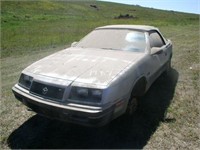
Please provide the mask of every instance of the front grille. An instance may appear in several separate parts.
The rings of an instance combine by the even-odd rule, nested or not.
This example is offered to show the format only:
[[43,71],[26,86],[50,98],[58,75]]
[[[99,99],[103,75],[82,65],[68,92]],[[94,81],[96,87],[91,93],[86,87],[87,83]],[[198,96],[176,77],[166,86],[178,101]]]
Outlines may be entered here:
[[33,80],[31,87],[30,92],[39,96],[40,96],[54,100],[62,100],[64,92],[65,89],[60,87],[49,85],[48,85],[34,81]]

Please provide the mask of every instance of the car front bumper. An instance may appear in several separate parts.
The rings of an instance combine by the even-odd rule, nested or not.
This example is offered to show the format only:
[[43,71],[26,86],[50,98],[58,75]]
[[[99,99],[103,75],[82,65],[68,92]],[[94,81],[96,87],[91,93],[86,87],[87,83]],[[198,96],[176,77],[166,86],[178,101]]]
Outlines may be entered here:
[[16,84],[12,89],[13,92],[16,98],[17,99],[37,113],[46,117],[59,120],[87,126],[102,126],[106,124],[111,121],[113,112],[114,110],[114,106],[108,107],[103,109],[102,107],[98,107],[82,105],[75,104],[71,103],[67,104],[62,104],[56,103],[43,99],[28,92],[27,91]]

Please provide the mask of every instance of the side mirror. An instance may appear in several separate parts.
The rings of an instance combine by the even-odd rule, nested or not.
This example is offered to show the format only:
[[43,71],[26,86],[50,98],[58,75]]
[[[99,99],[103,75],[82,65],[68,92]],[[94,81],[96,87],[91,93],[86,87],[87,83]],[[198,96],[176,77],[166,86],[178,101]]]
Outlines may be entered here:
[[79,42],[73,42],[71,45],[71,47],[75,47],[78,43]]
[[157,47],[152,47],[151,50],[151,55],[156,54],[162,53],[163,51],[161,48]]
[[171,40],[169,39],[166,40],[170,43],[171,43]]

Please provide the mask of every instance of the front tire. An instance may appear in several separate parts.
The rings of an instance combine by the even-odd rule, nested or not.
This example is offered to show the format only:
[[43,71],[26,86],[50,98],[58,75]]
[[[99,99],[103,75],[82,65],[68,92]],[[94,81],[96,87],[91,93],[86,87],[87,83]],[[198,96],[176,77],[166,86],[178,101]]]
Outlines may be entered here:
[[132,116],[137,109],[138,105],[138,99],[135,97],[131,97],[128,104],[126,112],[127,117],[128,116]]
[[139,79],[134,86],[132,90],[131,95],[129,101],[127,105],[126,112],[126,116],[132,116],[137,109],[139,100],[139,97],[143,96],[145,94],[146,84],[147,83],[145,78],[143,77]]

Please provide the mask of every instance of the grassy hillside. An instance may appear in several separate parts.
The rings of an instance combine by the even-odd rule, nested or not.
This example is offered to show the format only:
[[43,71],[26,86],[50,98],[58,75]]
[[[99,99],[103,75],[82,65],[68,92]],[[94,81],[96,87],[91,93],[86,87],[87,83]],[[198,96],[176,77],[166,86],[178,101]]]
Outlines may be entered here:
[[[118,4],[99,2],[70,2],[34,1],[18,1],[14,2],[3,1],[1,4],[1,15],[2,41],[1,39],[2,47],[2,57],[6,57],[10,56],[14,54],[16,55],[27,54],[43,49],[50,48],[54,48],[63,45],[67,45],[76,40],[78,40],[94,28],[100,26],[110,24],[145,24],[158,26],[179,25],[198,24],[198,15],[179,13],[171,11],[171,12],[145,8],[136,6],[130,6]],[[128,14],[133,16],[133,19],[113,19],[120,15],[124,15]],[[97,8],[90,7],[95,5]]]
[[[165,11],[135,6],[93,1],[60,2],[52,1],[16,1],[18,2],[1,1],[1,91],[1,107],[0,112],[1,116],[0,120],[1,124],[0,136],[0,149],[35,148],[120,148],[172,149],[198,149],[200,145],[199,129],[200,119],[199,87],[200,83],[199,76],[200,67],[199,58],[199,15],[180,13],[172,11]],[[11,91],[12,86],[16,83],[22,70],[30,64],[41,58],[57,51],[62,48],[67,47],[71,42],[80,40],[86,34],[96,27],[110,24],[141,24],[152,25],[159,27],[164,36],[172,40],[173,46],[172,70],[167,77],[161,76],[152,86],[149,91],[139,104],[139,108],[136,112],[131,121],[124,120],[124,118],[119,118],[104,128],[94,129],[76,126],[43,118],[30,111],[22,104],[15,99]],[[114,19],[124,15],[133,16],[128,19]],[[161,119],[165,112],[168,112],[165,120]]]

